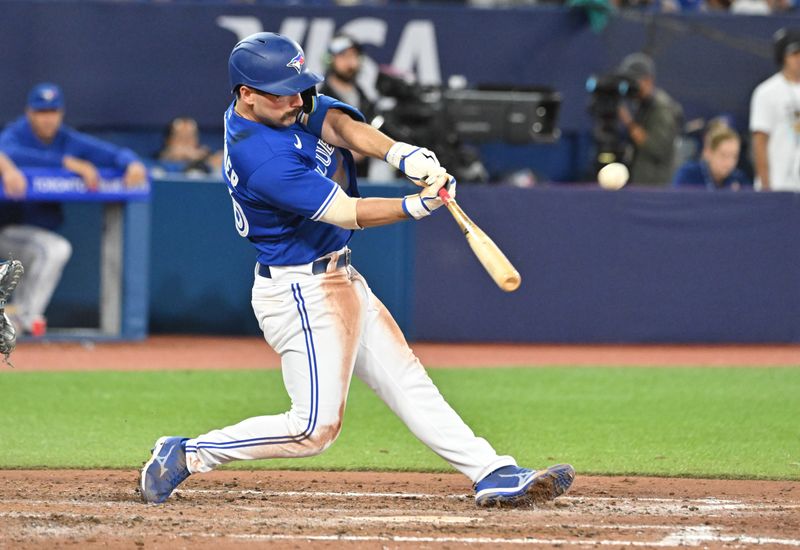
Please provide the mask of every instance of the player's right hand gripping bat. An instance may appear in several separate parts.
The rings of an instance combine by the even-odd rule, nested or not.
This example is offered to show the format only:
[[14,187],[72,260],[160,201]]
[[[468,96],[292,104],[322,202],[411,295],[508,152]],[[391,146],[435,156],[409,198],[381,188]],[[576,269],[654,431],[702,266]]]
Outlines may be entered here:
[[466,214],[457,203],[455,199],[451,197],[445,188],[441,188],[438,193],[447,208],[464,234],[473,252],[490,276],[501,289],[507,292],[514,292],[521,285],[521,277],[519,273],[499,248]]

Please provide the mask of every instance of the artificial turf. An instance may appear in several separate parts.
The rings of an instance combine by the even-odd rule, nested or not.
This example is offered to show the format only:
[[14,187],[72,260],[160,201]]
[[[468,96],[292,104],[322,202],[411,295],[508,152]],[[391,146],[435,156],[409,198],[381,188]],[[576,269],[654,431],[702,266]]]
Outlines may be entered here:
[[[800,368],[617,368],[555,367],[430,370],[430,374],[448,400],[479,436],[487,438],[501,454],[513,454],[521,465],[537,467],[557,462],[571,462],[580,473],[785,479],[800,479]],[[289,404],[279,371],[51,372],[4,371],[0,372],[0,468],[137,467],[148,457],[151,444],[160,435],[197,435],[251,416],[284,412]],[[240,462],[234,468],[282,468],[447,471],[451,468],[412,436],[397,418],[359,381],[353,381],[341,436],[322,456],[304,459]]]

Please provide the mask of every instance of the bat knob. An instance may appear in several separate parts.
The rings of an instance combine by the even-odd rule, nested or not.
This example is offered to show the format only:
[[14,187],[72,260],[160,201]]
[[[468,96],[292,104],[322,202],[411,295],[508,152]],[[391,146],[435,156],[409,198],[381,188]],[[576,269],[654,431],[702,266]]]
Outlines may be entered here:
[[515,271],[514,273],[509,275],[505,278],[500,286],[501,290],[508,292],[512,292],[518,289],[521,284],[521,277],[519,273]]

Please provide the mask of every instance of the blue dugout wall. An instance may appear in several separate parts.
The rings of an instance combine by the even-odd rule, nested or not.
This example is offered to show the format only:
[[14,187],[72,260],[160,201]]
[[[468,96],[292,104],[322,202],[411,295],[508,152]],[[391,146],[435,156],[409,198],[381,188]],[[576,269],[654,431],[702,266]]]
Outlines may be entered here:
[[[255,263],[255,252],[251,245],[235,231],[230,198],[223,184],[217,181],[171,180],[153,182],[150,209],[149,233],[126,234],[127,246],[149,246],[148,287],[149,328],[152,333],[169,333],[260,334],[250,303],[250,291]],[[74,252],[48,311],[49,323],[55,327],[93,327],[98,325],[100,234],[102,230],[102,212],[98,204],[69,203],[65,205],[66,222],[61,232],[73,243]],[[401,326],[413,329],[415,225],[408,223],[356,233],[351,243],[360,272],[366,276],[374,292],[384,300]],[[397,185],[367,186],[368,196],[396,197],[413,191],[409,183],[407,187]]]
[[[703,191],[656,191],[632,188],[613,193],[591,188],[526,190],[486,187],[465,189],[458,201],[507,253],[524,277],[519,291],[503,295],[489,281],[446,216],[436,216],[420,230],[429,236],[417,239],[415,335],[435,340],[538,342],[799,342],[800,334],[800,251],[794,241],[800,226],[800,196],[792,193],[744,193],[714,194]],[[435,296],[448,296],[435,307],[425,307]]]
[[[234,230],[233,213],[227,191],[222,183],[184,182],[157,182],[154,187],[154,201],[152,206],[153,234],[151,272],[151,330],[157,332],[201,332],[235,334],[260,334],[250,304],[250,292],[255,264],[255,249]],[[410,327],[414,260],[413,223],[357,233],[351,245],[359,260],[356,265],[368,279],[373,290],[389,304],[399,323]],[[370,196],[398,196],[400,188],[393,186],[379,186],[370,188]]]
[[[800,338],[800,251],[795,240],[800,231],[800,194],[717,193],[628,189],[613,193],[587,187],[524,189],[463,185],[458,201],[502,248],[523,274],[522,287],[512,295],[501,292],[483,271],[447,212],[440,212],[426,220],[358,232],[353,241],[354,262],[410,338],[449,341],[560,342],[799,342]],[[151,205],[150,326],[153,332],[259,334],[249,301],[255,255],[249,244],[234,231],[229,198],[220,182],[155,182]],[[65,234],[78,246],[50,310],[53,323],[74,323],[81,314],[89,323],[97,305],[85,291],[97,280],[91,269],[93,242],[98,231],[99,211],[90,205],[70,204]],[[367,196],[398,196],[410,191],[402,186],[364,187]]]

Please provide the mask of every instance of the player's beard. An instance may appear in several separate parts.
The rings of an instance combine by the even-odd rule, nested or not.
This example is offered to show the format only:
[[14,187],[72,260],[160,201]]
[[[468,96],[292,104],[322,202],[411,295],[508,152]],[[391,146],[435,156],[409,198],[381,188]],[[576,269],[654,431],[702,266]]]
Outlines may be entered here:
[[291,125],[296,121],[300,114],[303,108],[297,108],[288,112],[281,117],[281,122],[287,125]]

